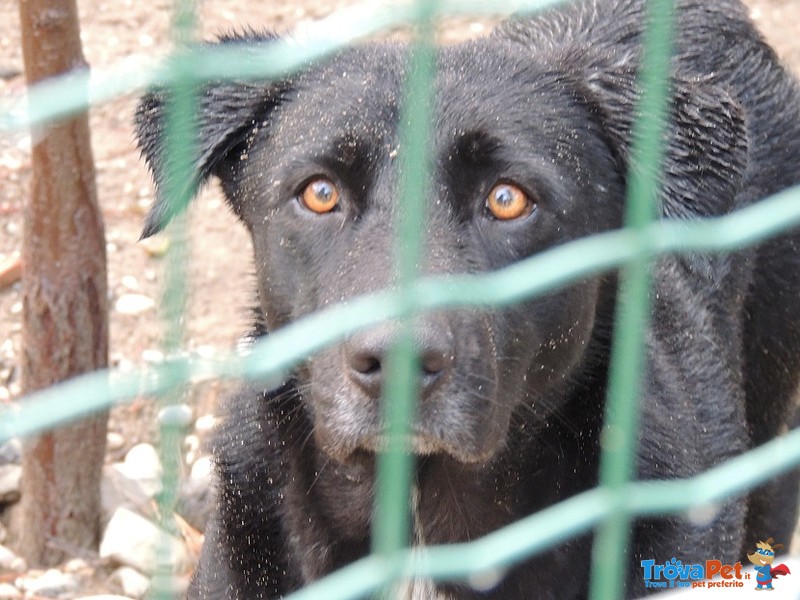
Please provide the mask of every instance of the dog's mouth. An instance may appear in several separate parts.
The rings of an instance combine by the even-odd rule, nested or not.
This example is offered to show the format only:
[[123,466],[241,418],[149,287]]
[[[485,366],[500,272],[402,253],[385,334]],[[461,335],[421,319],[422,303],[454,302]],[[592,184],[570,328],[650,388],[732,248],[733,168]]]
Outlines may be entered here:
[[459,403],[456,397],[448,397],[444,400],[431,399],[427,406],[421,406],[420,413],[409,426],[405,433],[395,437],[378,415],[375,407],[358,401],[333,403],[320,400],[314,401],[313,432],[317,447],[331,458],[344,465],[358,458],[358,453],[376,455],[397,449],[417,458],[444,456],[464,465],[478,465],[488,463],[503,446],[503,440],[508,424],[504,414],[499,416],[491,412],[492,405],[484,412],[481,406],[475,406],[475,397],[469,396],[473,404]]
[[414,433],[398,437],[392,440],[389,434],[385,433],[364,440],[358,448],[375,454],[391,450],[394,440],[394,448],[411,455],[420,457],[438,454],[447,454],[465,462],[475,462],[473,457],[462,456],[458,449],[452,447],[444,441],[425,434]]
[[[346,455],[337,456],[335,469],[338,475],[353,483],[363,483],[365,479],[374,477],[377,466],[379,453],[389,450],[389,439],[385,437],[376,444],[364,444],[354,449]],[[430,470],[431,465],[438,464],[457,464],[467,467],[474,467],[479,462],[474,460],[463,460],[452,453],[441,450],[441,445],[430,439],[416,439],[423,436],[409,436],[401,450],[408,454],[414,465],[415,478],[420,481]]]
[[374,460],[377,455],[393,449],[397,449],[417,459],[428,458],[438,456],[446,456],[462,464],[471,465],[483,463],[489,460],[493,453],[489,450],[481,453],[470,452],[447,442],[446,440],[423,433],[412,433],[392,440],[387,432],[376,435],[364,437],[351,446],[345,446],[340,443],[333,446],[329,445],[324,446],[326,453],[343,465],[357,466]]

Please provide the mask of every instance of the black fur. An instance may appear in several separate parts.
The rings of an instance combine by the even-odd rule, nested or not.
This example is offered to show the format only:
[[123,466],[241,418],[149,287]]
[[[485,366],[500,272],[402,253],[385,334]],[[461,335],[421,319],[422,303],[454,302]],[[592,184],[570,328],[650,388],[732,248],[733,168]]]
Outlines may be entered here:
[[[585,0],[529,18],[505,22],[488,38],[438,50],[435,116],[432,132],[433,175],[428,188],[423,271],[427,274],[491,271],[557,244],[621,226],[632,129],[639,94],[635,79],[641,52],[642,0]],[[396,213],[399,108],[407,51],[401,44],[372,44],[345,50],[277,83],[210,83],[203,91],[197,122],[200,138],[193,189],[213,174],[254,240],[262,332],[269,332],[330,304],[393,285],[391,234]],[[452,309],[420,318],[415,328],[422,390],[415,431],[415,543],[434,544],[470,540],[595,485],[615,294],[615,276],[607,273],[508,309]],[[226,404],[215,448],[220,482],[216,508],[190,598],[277,598],[369,552],[374,460],[381,430],[378,407],[385,354],[396,334],[391,323],[362,332],[310,358],[280,390],[246,387]],[[692,476],[781,433],[792,417],[800,367],[800,237],[795,233],[725,256],[693,255],[660,259],[654,269],[652,324],[646,335],[646,365],[636,470],[642,479]],[[681,219],[723,215],[800,181],[800,89],[750,23],[738,0],[680,0],[660,214]],[[797,483],[790,476],[723,506],[703,524],[681,517],[637,522],[627,594],[643,593],[639,559],[736,562],[743,549],[768,536],[787,541],[793,526]],[[437,598],[584,598],[591,538],[564,543],[514,568],[491,591],[479,592],[457,582],[438,585]],[[136,113],[140,144],[159,188],[164,187],[168,161],[162,145],[166,92],[152,91]],[[513,182],[537,202],[532,214],[506,223],[492,218],[486,207],[486,195],[499,182]],[[335,184],[342,198],[336,211],[313,215],[298,199],[306,183],[321,175]],[[148,219],[144,236],[162,229],[171,214],[169,201],[160,194]],[[250,35],[220,42],[269,43],[269,38]]]

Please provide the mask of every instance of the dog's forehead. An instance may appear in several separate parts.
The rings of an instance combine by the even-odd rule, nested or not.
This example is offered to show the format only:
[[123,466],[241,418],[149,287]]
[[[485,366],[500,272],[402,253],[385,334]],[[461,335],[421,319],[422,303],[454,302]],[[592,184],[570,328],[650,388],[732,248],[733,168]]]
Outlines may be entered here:
[[374,140],[385,139],[392,136],[396,127],[401,100],[404,65],[402,46],[385,44],[349,49],[302,73],[294,80],[290,100],[282,105],[278,125],[293,136],[298,128],[306,133],[310,139],[322,139],[347,133],[358,138],[364,137]]
[[[399,44],[376,44],[350,49],[303,73],[295,81],[290,100],[281,107],[279,123],[280,132],[296,137],[300,131],[307,142],[322,141],[347,135],[355,139],[369,140],[377,144],[396,147],[401,123],[401,106],[404,100],[409,47]],[[520,57],[519,48],[494,42],[476,41],[438,49],[434,78],[434,145],[439,146],[474,130],[501,133],[505,124],[515,125],[521,119],[537,121],[537,112],[543,118],[547,118],[552,74],[529,57]],[[540,74],[532,77],[529,71],[539,69]]]

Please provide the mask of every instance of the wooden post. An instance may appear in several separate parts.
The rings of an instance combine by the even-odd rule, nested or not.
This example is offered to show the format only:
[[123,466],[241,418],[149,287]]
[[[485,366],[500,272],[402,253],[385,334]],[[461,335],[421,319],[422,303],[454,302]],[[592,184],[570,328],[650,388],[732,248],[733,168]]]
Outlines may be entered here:
[[[44,388],[65,379],[106,366],[108,351],[107,294],[104,227],[97,200],[87,112],[32,132],[32,187],[25,213],[23,252],[23,328],[22,385],[25,392]],[[28,440],[24,449],[21,506],[15,529],[18,550],[31,564],[54,565],[84,549],[95,547],[99,538],[100,480],[105,447],[107,414],[101,414]],[[25,73],[29,84],[67,72],[88,68],[82,53],[76,0],[19,0]]]

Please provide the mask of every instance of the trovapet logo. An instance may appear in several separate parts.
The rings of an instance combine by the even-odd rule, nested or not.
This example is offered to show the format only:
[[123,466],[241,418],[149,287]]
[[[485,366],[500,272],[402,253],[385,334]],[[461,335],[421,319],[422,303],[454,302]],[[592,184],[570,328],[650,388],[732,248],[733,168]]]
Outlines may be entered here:
[[[665,563],[659,565],[653,560],[641,560],[641,565],[644,582],[647,588],[743,588],[752,584],[753,572],[743,572],[742,563],[726,564],[718,560],[707,560],[701,563],[685,564],[674,557]],[[756,543],[756,552],[747,555],[749,561],[755,565],[755,589],[759,591],[766,590],[773,590],[773,579],[791,574],[789,568],[784,564],[773,565],[776,550],[784,548],[782,544],[774,544],[773,538]]]
[[[644,581],[647,588],[745,587],[744,581],[751,577],[751,573],[742,573],[742,566],[739,561],[733,565],[724,564],[718,560],[708,560],[703,563],[684,564],[679,560],[673,558],[665,564],[656,564],[654,560],[641,560]],[[718,576],[716,581],[711,580]]]

